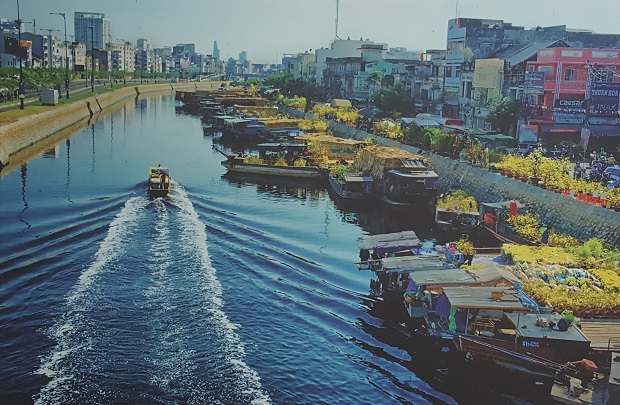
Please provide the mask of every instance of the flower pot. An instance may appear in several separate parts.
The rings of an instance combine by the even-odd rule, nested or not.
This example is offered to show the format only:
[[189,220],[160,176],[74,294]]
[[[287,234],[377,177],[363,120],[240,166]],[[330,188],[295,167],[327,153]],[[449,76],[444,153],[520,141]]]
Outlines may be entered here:
[[537,185],[540,181],[541,179],[538,177],[534,176],[530,176],[529,179],[530,184]]

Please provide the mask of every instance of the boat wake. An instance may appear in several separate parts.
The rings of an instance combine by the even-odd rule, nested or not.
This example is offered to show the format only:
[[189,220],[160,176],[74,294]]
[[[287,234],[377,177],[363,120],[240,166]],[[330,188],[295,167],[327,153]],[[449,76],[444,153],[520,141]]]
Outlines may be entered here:
[[173,403],[244,403],[267,404],[272,400],[263,390],[259,375],[246,364],[244,345],[223,309],[222,288],[209,257],[205,228],[183,188],[176,184],[168,200],[132,197],[116,216],[89,267],[83,270],[75,285],[66,297],[66,305],[55,324],[45,332],[56,344],[43,359],[37,373],[47,376],[49,380],[34,399],[37,404],[52,404],[90,402]]

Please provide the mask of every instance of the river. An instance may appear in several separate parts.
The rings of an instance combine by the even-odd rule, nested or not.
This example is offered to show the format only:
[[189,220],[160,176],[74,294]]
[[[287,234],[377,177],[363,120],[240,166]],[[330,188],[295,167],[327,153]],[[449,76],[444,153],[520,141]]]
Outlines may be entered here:
[[[422,361],[400,320],[382,313],[368,293],[369,273],[356,271],[357,238],[363,235],[413,229],[432,246],[434,236],[428,220],[375,210],[350,212],[337,205],[323,186],[274,184],[227,178],[210,136],[204,136],[199,118],[176,113],[172,95],[130,101],[12,171],[2,173],[0,188],[0,404],[162,403],[229,404],[410,404],[503,403],[502,397],[485,388],[472,393],[469,386],[444,381],[436,365]],[[151,200],[145,196],[148,166],[169,165],[174,183],[170,198]]]

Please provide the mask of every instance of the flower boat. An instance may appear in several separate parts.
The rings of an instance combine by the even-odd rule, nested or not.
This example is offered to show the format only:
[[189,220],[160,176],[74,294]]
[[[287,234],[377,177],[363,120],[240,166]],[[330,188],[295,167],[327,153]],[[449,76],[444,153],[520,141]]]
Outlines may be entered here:
[[503,243],[508,243],[524,245],[536,245],[537,243],[524,238],[518,235],[512,225],[508,222],[508,218],[521,214],[525,207],[527,206],[516,201],[505,201],[507,202],[485,203],[479,204],[479,221],[480,227],[493,237]]
[[313,179],[327,179],[329,168],[305,164],[308,158],[307,151],[308,146],[304,144],[284,143],[264,143],[257,145],[259,154],[255,159],[251,157],[232,154],[227,156],[227,159],[220,163],[231,173],[239,173],[268,176]]
[[148,195],[154,198],[167,196],[170,192],[171,188],[171,182],[170,173],[168,168],[163,166],[158,166],[156,167],[150,167],[149,171],[148,188]]

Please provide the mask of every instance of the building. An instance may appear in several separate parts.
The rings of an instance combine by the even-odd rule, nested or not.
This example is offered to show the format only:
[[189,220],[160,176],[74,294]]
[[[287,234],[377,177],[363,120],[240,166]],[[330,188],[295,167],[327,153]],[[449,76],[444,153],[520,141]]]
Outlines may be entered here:
[[105,18],[105,15],[101,13],[83,12],[74,12],[74,23],[75,41],[86,44],[86,49],[90,51],[92,46],[95,49],[105,49],[105,45],[112,42],[111,27],[111,21]]
[[214,40],[213,47],[213,51],[212,55],[214,59],[218,62],[220,61],[220,53],[217,42],[218,41]]
[[112,43],[108,44],[106,49],[110,52],[110,67],[112,71],[134,72],[135,68],[135,54],[136,46],[130,42],[126,41],[121,43]]
[[567,141],[577,143],[582,141],[582,128],[590,129],[590,142],[597,144],[604,144],[618,140],[620,133],[618,114],[618,108],[620,89],[620,71],[620,49],[564,48],[539,49],[537,60],[528,62],[527,69],[534,78],[531,85],[534,91],[528,98],[528,103],[532,108],[529,118],[529,124],[537,126],[539,140],[549,145]]
[[244,64],[247,62],[247,52],[245,51],[241,51],[239,54],[238,59],[239,63],[243,65]]
[[149,40],[144,38],[139,38],[137,42],[135,57],[135,70],[142,72],[152,72],[151,65],[151,50]]
[[357,57],[361,56],[361,46],[364,44],[371,44],[375,42],[367,40],[352,40],[348,37],[346,40],[336,39],[331,43],[330,48],[321,48],[315,50],[316,58],[316,81],[318,85],[322,86],[326,85],[325,80],[327,79],[333,83],[332,72],[327,72],[327,59],[329,58],[333,59],[351,57]]
[[[468,93],[472,91],[465,88],[472,85],[466,83],[472,81],[475,60],[497,58],[506,60],[509,56],[515,59],[504,65],[507,73],[512,71],[513,77],[503,83],[512,88],[512,93],[506,94],[506,88],[502,88],[502,94],[519,98],[525,86],[525,73],[522,69],[523,63],[535,56],[538,49],[555,46],[563,46],[589,48],[602,48],[611,49],[620,47],[620,34],[597,34],[590,31],[568,29],[566,26],[538,27],[528,30],[505,21],[492,19],[458,18],[448,21],[447,43],[445,63],[444,100],[443,112],[445,116],[459,117],[461,100]],[[520,72],[514,69],[517,64],[521,64]],[[511,55],[499,55],[503,52],[512,53]],[[563,40],[563,45],[557,42]]]

